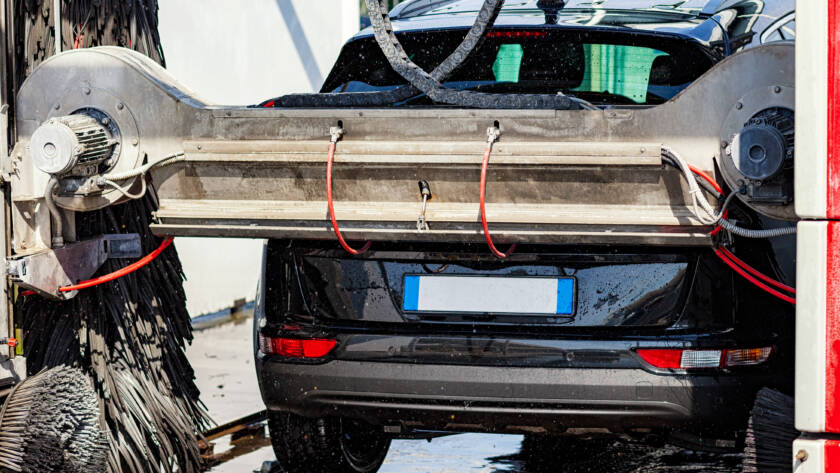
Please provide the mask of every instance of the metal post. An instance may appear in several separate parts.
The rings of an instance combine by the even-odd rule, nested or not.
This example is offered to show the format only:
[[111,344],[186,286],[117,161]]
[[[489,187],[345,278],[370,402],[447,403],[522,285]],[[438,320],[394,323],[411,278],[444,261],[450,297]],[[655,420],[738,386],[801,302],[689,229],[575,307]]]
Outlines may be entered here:
[[53,0],[53,14],[54,22],[55,44],[55,53],[57,54],[62,51],[62,42],[61,19],[61,0]]
[[[9,14],[10,3],[6,0],[1,0],[0,7],[0,52],[4,60],[0,60],[0,160],[8,160],[9,148],[9,99],[15,95],[11,85],[14,81],[8,62],[12,60],[9,46],[13,39],[9,32],[10,24],[13,19]],[[0,183],[0,250],[2,254],[0,268],[3,272],[0,276],[0,337],[14,337],[14,320],[11,301],[9,297],[9,279],[5,273],[5,265],[6,257],[10,254],[11,228],[9,224],[9,196],[7,183]],[[0,378],[8,380],[25,378],[26,372],[25,358],[21,357],[15,358],[15,350],[7,345],[0,345]]]
[[[9,85],[11,80],[7,63],[9,56],[8,39],[6,34],[7,26],[7,4],[5,0],[0,3],[0,24],[3,30],[0,36],[0,54],[4,55],[0,65],[0,158],[4,161],[8,159],[9,151]],[[13,337],[13,326],[8,295],[8,279],[3,273],[0,279],[0,337]],[[4,259],[9,254],[7,250],[10,232],[10,227],[7,223],[5,182],[0,184],[0,219],[0,250]],[[4,345],[0,345],[0,359],[5,355],[14,358],[14,349]]]
[[795,473],[819,473],[840,471],[840,442],[830,439],[840,433],[840,332],[840,72],[836,64],[840,59],[840,4],[832,0],[798,0],[796,15],[798,22],[796,46],[796,132],[797,156],[795,173],[796,211],[800,219],[797,246],[797,278],[796,377],[795,381],[796,427],[807,434],[794,442],[792,465]]

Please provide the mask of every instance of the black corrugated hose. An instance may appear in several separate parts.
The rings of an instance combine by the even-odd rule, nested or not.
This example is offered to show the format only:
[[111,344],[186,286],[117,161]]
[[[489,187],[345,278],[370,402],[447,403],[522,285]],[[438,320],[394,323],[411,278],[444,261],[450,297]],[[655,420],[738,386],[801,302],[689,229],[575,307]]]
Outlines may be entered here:
[[[416,88],[424,93],[435,102],[465,107],[484,109],[575,109],[579,106],[562,93],[551,95],[529,94],[495,94],[445,88],[440,82],[414,63],[405,51],[396,36],[387,11],[383,7],[381,0],[365,0],[377,42],[394,70]],[[481,17],[486,13],[483,8],[479,13],[478,20],[489,26],[495,17]],[[493,4],[500,9],[503,5],[505,0],[485,0],[485,6]]]
[[388,91],[345,93],[305,94],[290,94],[264,102],[260,106],[321,108],[326,107],[365,107],[393,105],[422,92],[435,102],[471,108],[490,109],[578,109],[579,103],[560,93],[553,95],[525,94],[502,94],[474,92],[447,88],[441,84],[451,73],[465,61],[485,37],[488,29],[492,27],[506,0],[485,0],[472,27],[460,44],[432,73],[428,73],[411,61],[393,31],[387,11],[381,0],[365,0],[377,42],[394,70],[411,84]]
[[[420,91],[412,85],[405,85],[392,90],[369,92],[306,94],[292,94],[281,96],[265,102],[259,106],[286,107],[311,107],[315,108],[340,107],[361,107],[384,106],[392,105],[417,95]],[[488,29],[492,27],[503,5],[504,0],[487,0],[482,6],[472,27],[457,48],[439,65],[434,69],[431,75],[436,81],[443,81],[466,60],[470,54],[483,40]]]
[[[23,343],[29,373],[64,364],[80,367],[90,374],[100,399],[102,424],[109,433],[108,473],[201,472],[201,460],[197,437],[211,422],[199,398],[193,371],[184,353],[185,344],[193,340],[190,318],[186,308],[181,265],[173,245],[147,266],[116,281],[82,291],[72,300],[58,303],[35,296],[21,297],[16,302],[17,320],[24,332]],[[148,55],[161,64],[164,60],[157,30],[157,0],[62,0],[63,49],[104,45],[125,46]],[[8,0],[13,11],[9,16],[15,19],[15,76],[20,84],[34,67],[54,52],[52,21],[52,0]],[[77,234],[81,239],[107,233],[139,233],[145,255],[160,245],[161,240],[150,232],[151,215],[158,205],[151,191],[145,198],[93,212],[77,213]],[[109,273],[125,265],[122,261],[107,261],[97,274]]]

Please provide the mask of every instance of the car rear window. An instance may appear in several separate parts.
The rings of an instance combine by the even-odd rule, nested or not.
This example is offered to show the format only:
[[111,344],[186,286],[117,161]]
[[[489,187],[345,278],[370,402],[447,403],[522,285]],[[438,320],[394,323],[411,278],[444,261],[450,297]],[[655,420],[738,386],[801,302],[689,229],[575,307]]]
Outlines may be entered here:
[[[493,30],[461,66],[444,83],[449,87],[495,93],[537,93],[541,94],[568,93],[597,104],[652,105],[667,101],[711,67],[714,61],[700,44],[672,36],[629,33],[551,29],[530,29],[526,30]],[[405,80],[393,71],[373,38],[367,37],[347,43],[321,92],[358,92],[390,89],[405,84]],[[433,70],[463,39],[465,30],[439,30],[427,32],[400,33],[400,40],[412,60],[427,71]],[[424,105],[424,98],[419,96],[407,101],[406,105]]]

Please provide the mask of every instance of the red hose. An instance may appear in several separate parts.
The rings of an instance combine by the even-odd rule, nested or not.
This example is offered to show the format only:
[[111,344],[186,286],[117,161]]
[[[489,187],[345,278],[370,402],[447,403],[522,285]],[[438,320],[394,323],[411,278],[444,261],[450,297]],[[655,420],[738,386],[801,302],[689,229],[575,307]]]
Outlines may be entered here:
[[173,241],[173,237],[167,237],[158,248],[138,261],[118,270],[103,276],[98,277],[93,279],[81,282],[75,285],[61,287],[57,290],[60,292],[70,292],[95,286],[114,280],[134,272],[148,264],[160,255]]
[[796,304],[795,298],[782,293],[766,285],[751,275],[732,260],[731,261],[719,247],[715,251],[719,258],[732,269],[749,281],[766,292],[776,297],[792,304]]
[[480,213],[484,234],[488,245],[492,253],[499,259],[504,259],[510,256],[516,248],[516,244],[511,245],[507,252],[503,253],[496,248],[492,239],[488,226],[486,215],[485,202],[487,173],[490,155],[492,151],[492,143],[489,143],[484,154],[481,172],[480,187]]
[[372,242],[368,241],[361,249],[357,250],[349,246],[342,236],[336,219],[333,201],[332,188],[332,171],[336,146],[336,142],[330,142],[326,176],[326,188],[329,214],[334,232],[340,244],[344,250],[353,255],[360,255],[365,253],[370,249]]
[[[715,252],[722,261],[739,274],[766,292],[790,303],[795,304],[795,298],[782,293],[763,283],[770,284],[776,288],[793,294],[797,294],[795,288],[788,286],[765,275],[749,265],[724,247],[715,248]],[[719,193],[724,194],[721,186],[709,175],[693,166],[689,165],[691,172],[708,182]],[[721,227],[719,225],[709,234],[714,235],[721,231]],[[729,214],[727,209],[724,214],[724,219]]]
[[719,249],[724,255],[749,273],[767,283],[781,290],[783,290],[796,295],[796,289],[777,281],[755,269],[740,259],[726,248],[720,247]]
[[703,171],[689,164],[690,171],[697,175],[709,183],[715,190],[721,194],[724,194],[722,189],[718,183],[710,176]]

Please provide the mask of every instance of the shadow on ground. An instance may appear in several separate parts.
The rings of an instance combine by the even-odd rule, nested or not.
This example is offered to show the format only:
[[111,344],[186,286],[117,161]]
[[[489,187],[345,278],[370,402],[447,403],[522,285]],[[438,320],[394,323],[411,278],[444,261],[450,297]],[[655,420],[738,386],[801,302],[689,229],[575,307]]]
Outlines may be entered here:
[[639,440],[601,436],[602,437],[562,438],[527,438],[523,440],[521,450],[515,454],[492,457],[488,459],[492,464],[498,465],[494,471],[503,472],[532,473],[680,473],[688,472],[729,473],[740,471],[741,456],[736,454],[718,454],[692,451],[671,445],[653,445]]
[[[640,440],[602,436],[555,438],[525,438],[520,436],[464,434],[436,439],[429,443],[425,441],[396,441],[380,473],[451,473],[466,472],[511,473],[731,473],[741,471],[741,456],[737,454],[718,454],[692,451],[671,445],[652,445]],[[267,463],[255,471],[263,473],[283,473]]]

